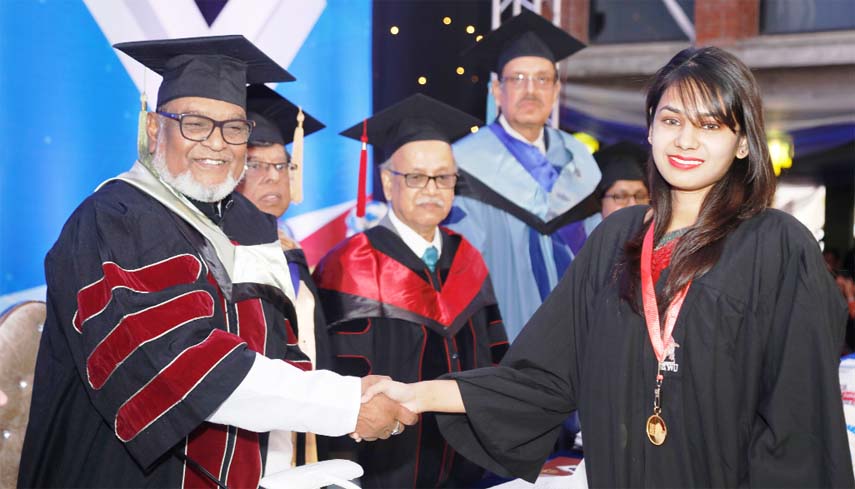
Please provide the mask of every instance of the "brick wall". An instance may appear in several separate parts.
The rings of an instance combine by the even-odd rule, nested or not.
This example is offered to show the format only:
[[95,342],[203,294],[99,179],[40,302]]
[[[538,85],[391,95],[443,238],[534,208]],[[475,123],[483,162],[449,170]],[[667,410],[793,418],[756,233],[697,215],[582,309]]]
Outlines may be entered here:
[[732,45],[738,40],[757,36],[759,31],[759,0],[695,0],[695,17],[696,45],[710,45],[727,46]]
[[561,1],[561,26],[573,36],[586,44],[589,40],[589,34],[590,0],[551,0],[554,1]]

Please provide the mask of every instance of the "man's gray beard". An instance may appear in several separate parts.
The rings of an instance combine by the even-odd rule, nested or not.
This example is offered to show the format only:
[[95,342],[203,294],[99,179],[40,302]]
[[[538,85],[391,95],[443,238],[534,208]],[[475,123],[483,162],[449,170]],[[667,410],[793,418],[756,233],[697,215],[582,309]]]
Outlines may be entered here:
[[152,165],[162,180],[177,191],[186,196],[197,201],[211,203],[220,201],[230,194],[236,187],[243,177],[244,169],[239,178],[235,179],[230,172],[224,181],[218,185],[206,186],[196,181],[189,168],[175,177],[169,170],[165,160],[165,150],[159,142],[152,160]]

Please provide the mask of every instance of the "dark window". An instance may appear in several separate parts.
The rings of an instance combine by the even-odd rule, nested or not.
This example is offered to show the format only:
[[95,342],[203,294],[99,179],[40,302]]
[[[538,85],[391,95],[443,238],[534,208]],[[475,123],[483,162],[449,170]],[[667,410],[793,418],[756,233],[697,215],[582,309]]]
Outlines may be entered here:
[[849,0],[761,0],[760,21],[760,33],[765,34],[771,34],[809,32],[848,29],[855,29],[855,1]]
[[[610,43],[688,40],[663,1],[659,0],[591,0],[590,5],[591,12],[589,29],[591,42],[601,44]],[[694,25],[694,0],[676,0],[690,22]]]

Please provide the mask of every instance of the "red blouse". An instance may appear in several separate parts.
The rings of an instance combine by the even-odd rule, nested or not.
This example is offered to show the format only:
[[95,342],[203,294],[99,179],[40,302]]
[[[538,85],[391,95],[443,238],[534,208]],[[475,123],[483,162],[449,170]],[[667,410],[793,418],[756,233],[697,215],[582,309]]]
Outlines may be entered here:
[[653,282],[657,283],[663,270],[669,266],[671,257],[674,249],[680,238],[674,238],[663,246],[653,251],[651,267]]

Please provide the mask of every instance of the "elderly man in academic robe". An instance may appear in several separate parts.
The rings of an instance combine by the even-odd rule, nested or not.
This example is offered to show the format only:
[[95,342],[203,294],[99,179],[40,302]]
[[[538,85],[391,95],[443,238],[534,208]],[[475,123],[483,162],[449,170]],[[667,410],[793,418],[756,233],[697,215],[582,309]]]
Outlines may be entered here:
[[304,372],[308,360],[294,344],[294,294],[272,217],[266,217],[234,189],[244,169],[247,140],[253,127],[245,112],[246,82],[288,81],[294,78],[241,36],[122,43],[115,47],[163,75],[155,111],[147,114],[145,129],[149,141],[131,170],[103,184],[74,211],[45,261],[47,284],[47,318],[37,361],[31,412],[20,465],[19,485],[30,487],[257,487],[263,475],[290,467],[290,437],[278,436],[290,430],[338,435],[354,431],[387,438],[398,420],[414,422],[409,414],[387,399],[374,407],[360,403],[363,380],[326,371]]
[[600,179],[600,172],[589,150],[571,135],[546,125],[561,89],[556,62],[583,48],[583,44],[531,11],[525,10],[464,52],[465,63],[486,68],[499,74],[490,89],[501,114],[496,120],[453,144],[454,156],[460,168],[461,179],[452,211],[446,223],[448,227],[465,236],[483,255],[494,281],[497,296],[509,337],[513,341],[541,303],[557,284],[599,220],[599,203],[593,194]]
[[[457,175],[449,143],[479,123],[472,116],[418,93],[374,115],[367,122],[367,140],[389,157],[380,167],[383,192],[391,208],[380,224],[337,245],[319,264],[314,273],[329,326],[331,349],[335,371],[352,375],[381,374],[406,382],[433,379],[445,374],[498,363],[507,347],[506,336],[493,292],[489,274],[479,252],[463,237],[438,226],[450,211]],[[456,454],[440,435],[434,416],[428,414],[406,432],[383,442],[359,445],[358,461],[366,469],[362,480],[363,488],[446,487],[473,487],[484,471]],[[359,140],[364,125],[360,122],[342,134]]]

